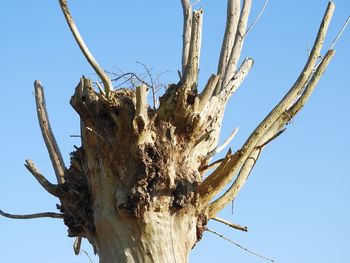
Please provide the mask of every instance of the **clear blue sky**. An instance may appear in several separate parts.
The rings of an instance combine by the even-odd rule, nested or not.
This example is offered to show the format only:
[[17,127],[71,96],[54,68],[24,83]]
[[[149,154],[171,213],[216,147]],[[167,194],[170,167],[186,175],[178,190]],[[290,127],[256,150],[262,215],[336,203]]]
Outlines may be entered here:
[[[337,53],[308,104],[284,134],[267,147],[244,188],[235,202],[232,215],[230,206],[220,216],[250,228],[248,233],[241,233],[214,222],[209,224],[210,228],[249,248],[283,263],[306,262],[350,262],[350,211],[349,126],[350,104],[350,30],[347,30],[336,47]],[[55,179],[37,123],[33,93],[33,81],[39,78],[45,87],[48,108],[54,132],[67,163],[74,144],[79,146],[79,139],[69,137],[79,133],[79,119],[68,103],[81,74],[96,79],[95,75],[76,46],[61,13],[57,1],[13,1],[3,1],[0,19],[0,65],[1,69],[0,138],[1,189],[0,194],[0,208],[11,213],[27,213],[54,211],[57,200],[47,194],[23,167],[24,160],[29,157],[51,181]],[[226,112],[222,134],[223,140],[238,125],[241,130],[231,146],[236,150],[252,130],[291,86],[307,58],[307,46],[311,46],[326,6],[327,0],[307,0],[279,1],[271,0],[262,18],[247,38],[242,57],[254,57],[254,68],[231,102]],[[182,16],[180,0],[166,1],[90,1],[75,0],[71,4],[71,10],[84,38],[100,64],[110,71],[122,70],[141,72],[142,68],[134,62],[140,61],[155,68],[154,72],[171,71],[164,76],[164,81],[178,81],[176,72],[180,67]],[[58,219],[41,219],[29,221],[18,221],[0,218],[0,262],[57,263],[89,263],[86,255],[74,256],[72,246],[74,240],[67,237],[66,226]],[[224,29],[226,0],[202,0],[198,6],[205,9],[201,69],[201,84],[215,71]],[[210,233],[205,233],[203,240],[198,243],[191,255],[191,262],[237,262],[252,263],[264,261],[247,253]],[[327,48],[350,13],[350,1],[336,0],[337,6],[326,43]],[[264,1],[258,0],[253,2],[252,17],[257,14]],[[85,241],[83,248],[92,256],[89,244]]]

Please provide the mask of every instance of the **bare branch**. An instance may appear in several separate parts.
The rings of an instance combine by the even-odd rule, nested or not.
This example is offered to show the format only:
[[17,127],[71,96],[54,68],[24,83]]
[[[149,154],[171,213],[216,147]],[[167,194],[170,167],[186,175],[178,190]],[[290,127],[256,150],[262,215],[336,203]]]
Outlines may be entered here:
[[183,27],[183,40],[182,61],[182,76],[184,75],[188,61],[190,47],[191,39],[192,19],[192,5],[190,1],[191,0],[181,0],[183,11],[183,16],[184,20]]
[[244,60],[239,69],[235,74],[234,76],[221,91],[218,95],[221,98],[226,102],[228,101],[231,96],[235,93],[245,78],[246,78],[254,63],[254,59],[248,58]]
[[89,50],[80,34],[76,25],[71,15],[67,4],[67,0],[59,0],[60,6],[61,8],[67,23],[80,49],[87,60],[102,81],[105,89],[105,93],[106,93],[108,97],[110,92],[113,88],[112,83],[104,71],[97,62]]
[[206,159],[210,159],[211,158],[223,150],[231,141],[235,136],[236,135],[238,131],[238,127],[237,126],[234,130],[222,145],[217,147],[207,154]]
[[236,179],[227,191],[220,197],[209,205],[209,217],[215,217],[217,213],[230,203],[237,195],[245,183],[249,176],[249,175],[261,153],[263,147],[284,132],[284,129],[280,130],[290,119],[295,116],[304,105],[310,96],[316,85],[318,81],[324,72],[331,59],[334,54],[334,50],[329,50],[314,74],[309,83],[305,89],[302,95],[292,107],[285,114],[281,114],[279,117],[264,135],[258,143],[259,146],[254,148],[254,149],[244,163]]
[[210,99],[217,84],[219,79],[219,76],[212,74],[207,83],[201,94],[198,97],[195,102],[195,106],[194,107],[196,111],[201,112],[206,105]]
[[227,241],[244,250],[251,254],[252,254],[263,259],[267,260],[271,262],[276,262],[276,261],[267,257],[261,255],[248,249],[249,248],[244,247],[241,245],[233,241],[218,233],[214,231],[207,228],[206,227],[206,231],[210,232],[222,238]]
[[235,39],[238,23],[240,15],[240,0],[227,0],[227,12],[226,27],[223,41],[220,54],[220,59],[219,59],[217,75],[221,76],[216,89],[215,93],[218,93],[222,83],[224,76],[225,71],[233,46]]
[[264,12],[266,8],[269,1],[270,0],[266,0],[261,10],[258,15],[253,22],[249,27],[243,37],[244,39],[246,36],[253,28],[259,20]]
[[319,56],[324,40],[326,32],[328,28],[334,9],[334,3],[330,2],[328,6],[315,41],[311,54],[302,72],[299,76],[297,80],[289,91],[284,97],[267,116],[258,126],[251,135],[246,142],[242,148],[242,151],[249,154],[252,149],[254,148],[257,143],[283,112],[286,111],[289,106],[294,101],[298,94],[303,88],[310,75],[311,74],[316,61]]
[[244,0],[243,5],[238,24],[237,30],[233,47],[230,56],[229,60],[226,67],[225,73],[223,76],[222,86],[221,89],[222,89],[227,86],[227,85],[233,76],[234,76],[240,56],[244,40],[244,37],[246,30],[248,19],[250,12],[252,1],[253,0]]
[[47,112],[46,107],[44,93],[43,88],[40,81],[35,81],[34,85],[35,87],[35,97],[36,101],[37,113],[42,135],[44,140],[56,175],[57,181],[60,184],[64,183],[64,171],[66,170],[63,159],[52,131]]
[[189,49],[188,60],[185,71],[183,74],[183,85],[188,89],[192,90],[194,89],[193,85],[197,83],[198,79],[199,67],[200,54],[201,44],[202,30],[203,10],[197,10],[193,12],[192,19],[191,40]]
[[4,211],[0,210],[0,215],[8,218],[15,219],[29,219],[46,218],[56,218],[61,219],[63,218],[63,214],[48,212],[32,214],[24,215],[15,215],[3,212]]
[[60,195],[60,190],[58,186],[50,183],[39,171],[31,160],[26,160],[25,166],[28,170],[36,179],[45,190],[54,196],[59,197]]
[[216,221],[224,224],[235,229],[240,230],[245,232],[249,231],[248,230],[247,226],[241,226],[237,224],[235,224],[226,220],[216,217],[213,217],[215,218],[211,218]]
[[[309,77],[313,72],[313,69],[320,52],[329,23],[334,10],[334,5],[331,1],[328,5],[310,56],[301,74],[296,82],[285,96],[280,102],[257,127],[250,136],[239,151],[229,160],[226,166],[215,179],[210,182],[210,193],[206,194],[201,205],[206,205],[206,202],[211,199],[226,186],[229,181],[239,172],[237,178],[225,194],[210,204],[210,217],[215,217],[216,213],[225,207],[234,198],[245,183],[251,170],[260,154],[261,150],[255,146],[263,144],[273,136],[285,125],[286,117],[290,118],[290,114],[285,114],[289,107],[297,97],[299,92],[302,91]],[[205,193],[205,188],[200,190]],[[328,54],[327,58],[331,59]]]
[[309,98],[314,89],[315,89],[316,85],[325,71],[328,65],[335,53],[335,51],[333,50],[329,50],[326,54],[322,61],[321,60],[320,64],[317,68],[310,81],[307,85],[303,93],[293,106],[290,107],[287,112],[291,117],[295,116],[305,104],[306,102]]

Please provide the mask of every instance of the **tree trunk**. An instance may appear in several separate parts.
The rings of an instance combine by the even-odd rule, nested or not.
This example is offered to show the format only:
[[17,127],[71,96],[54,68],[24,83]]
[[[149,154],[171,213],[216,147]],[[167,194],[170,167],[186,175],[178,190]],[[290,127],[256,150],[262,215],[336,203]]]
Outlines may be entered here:
[[[82,78],[71,101],[72,106],[80,114],[81,122],[82,146],[72,153],[71,166],[65,175],[66,193],[63,195],[61,209],[65,216],[65,221],[69,228],[71,236],[84,236],[91,242],[102,262],[187,262],[190,251],[202,234],[206,221],[206,217],[198,205],[198,195],[194,191],[202,179],[198,170],[202,158],[198,153],[203,151],[193,151],[195,142],[186,127],[177,127],[157,116],[156,112],[143,103],[136,103],[145,95],[146,87],[142,86],[136,90],[122,89],[112,93],[109,101],[104,100],[100,95],[96,93],[90,80]],[[197,158],[192,158],[195,153]]]
[[[26,167],[47,191],[60,199],[60,214],[49,213],[19,216],[7,214],[0,210],[0,214],[13,218],[23,218],[48,217],[63,218],[70,237],[77,237],[76,253],[79,253],[79,243],[83,237],[89,240],[102,263],[123,262],[188,262],[189,252],[201,238],[209,219],[216,219],[216,214],[233,200],[245,183],[264,147],[283,132],[285,126],[303,107],[334,54],[334,50],[328,50],[323,57],[320,53],[329,23],[334,10],[334,3],[329,3],[308,60],[299,76],[288,92],[251,134],[241,148],[234,153],[229,149],[224,158],[210,164],[210,159],[227,146],[236,133],[236,128],[223,145],[217,146],[224,111],[228,101],[245,78],[253,65],[253,59],[246,59],[238,66],[242,46],[247,33],[246,28],[252,0],[244,0],[240,10],[240,0],[228,0],[227,23],[217,73],[212,75],[201,93],[198,92],[198,80],[203,10],[193,11],[190,0],[182,0],[184,19],[182,70],[179,83],[169,85],[167,91],[160,99],[160,105],[151,109],[147,103],[147,91],[154,88],[142,82],[133,89],[125,88],[114,90],[111,81],[86,47],[69,12],[66,0],[58,0],[73,35],[84,55],[100,78],[104,87],[97,84],[99,91],[95,90],[92,80],[82,77],[71,100],[71,104],[80,117],[81,129],[81,146],[71,153],[71,163],[69,168],[65,167],[48,120],[41,82],[35,81],[35,90],[39,122],[42,132],[56,175],[58,184],[54,185],[47,181],[31,161],[27,160]],[[242,230],[246,229],[223,220],[219,221]],[[228,189],[221,196],[217,197],[224,189]],[[215,168],[210,175],[205,174]]]

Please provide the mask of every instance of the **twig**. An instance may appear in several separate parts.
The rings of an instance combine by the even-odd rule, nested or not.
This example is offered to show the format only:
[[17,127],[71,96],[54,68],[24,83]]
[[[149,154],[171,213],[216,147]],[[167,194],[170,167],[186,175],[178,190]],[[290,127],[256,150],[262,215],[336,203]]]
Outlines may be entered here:
[[226,220],[216,217],[213,217],[215,218],[211,218],[216,221],[224,224],[235,229],[240,230],[245,232],[249,231],[248,230],[247,226],[241,226],[237,224],[235,224]]
[[35,88],[35,95],[37,111],[37,114],[42,135],[44,140],[56,175],[57,181],[60,184],[64,183],[64,171],[66,170],[63,159],[58,146],[55,138],[53,134],[49,120],[45,102],[44,91],[40,81],[36,80],[34,84]]
[[48,212],[32,214],[24,215],[15,215],[3,212],[4,211],[0,210],[0,215],[1,215],[5,217],[13,219],[28,219],[45,218],[55,218],[62,219],[64,215],[63,214]]
[[88,257],[88,258],[90,262],[90,263],[94,263],[93,262],[88,253],[84,250],[81,251]]
[[104,85],[105,91],[108,97],[110,92],[113,88],[111,81],[108,77],[104,71],[97,62],[89,50],[80,34],[76,25],[71,15],[67,4],[67,0],[59,0],[60,6],[61,8],[67,23],[80,49],[87,60],[97,74],[101,79]]
[[218,233],[214,231],[207,228],[206,227],[206,231],[210,232],[222,238],[227,241],[244,250],[251,254],[266,260],[271,262],[275,262],[276,263],[276,261],[267,257],[261,255],[257,253],[252,251],[245,247],[233,241]]
[[36,179],[45,190],[51,194],[57,197],[61,196],[60,195],[60,190],[57,185],[55,185],[49,182],[39,171],[31,160],[26,160],[25,166],[28,170]]
[[253,22],[249,27],[243,37],[244,39],[246,36],[256,24],[257,23],[264,12],[266,8],[269,1],[270,0],[266,0],[261,10],[258,15]]
[[350,21],[350,16],[349,16],[343,26],[339,33],[338,33],[336,37],[332,43],[329,49],[333,49],[335,45],[345,30],[348,25]]

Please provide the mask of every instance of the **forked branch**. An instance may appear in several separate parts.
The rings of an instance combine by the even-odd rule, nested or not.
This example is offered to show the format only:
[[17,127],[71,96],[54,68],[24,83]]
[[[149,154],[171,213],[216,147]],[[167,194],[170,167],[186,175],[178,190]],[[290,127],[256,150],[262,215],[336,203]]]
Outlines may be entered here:
[[56,176],[58,184],[64,184],[64,173],[66,169],[64,163],[63,159],[52,131],[47,112],[46,107],[44,93],[43,88],[40,81],[35,81],[34,85],[35,87],[35,95],[37,111],[37,114],[42,135],[46,145]]
[[[224,170],[221,170],[219,174],[215,176],[215,180],[212,180],[210,175],[206,180],[203,181],[203,185],[208,180],[210,180],[210,191],[208,191],[201,189],[202,192],[207,192],[202,202],[206,202],[211,199],[226,186],[229,181],[240,171],[241,171],[231,188],[232,188],[234,192],[238,192],[245,182],[251,170],[255,163],[257,157],[253,155],[260,155],[260,150],[257,151],[256,146],[261,144],[273,136],[281,127],[276,127],[276,122],[279,122],[279,118],[285,118],[285,113],[297,98],[299,93],[303,91],[305,86],[310,78],[310,75],[314,73],[313,70],[323,44],[325,35],[334,10],[334,3],[330,2],[327,8],[317,36],[310,56],[302,72],[295,83],[286,95],[257,127],[250,136],[239,151],[228,161]],[[225,201],[224,203],[222,198],[216,201],[211,206],[212,211],[210,217],[215,216],[216,212],[223,208],[228,203]],[[323,64],[325,67],[319,67],[315,76],[311,78],[315,86],[316,84],[318,78],[315,77],[324,72],[321,69],[326,67],[327,63],[325,62],[330,60],[332,52],[329,53]],[[232,200],[232,193],[226,195],[226,200]],[[271,136],[267,136],[271,131],[271,129],[278,129]]]
[[225,87],[226,87],[229,82],[234,75],[236,70],[242,49],[244,40],[244,36],[246,32],[246,30],[248,19],[250,13],[252,2],[252,0],[244,0],[242,9],[239,20],[234,43],[230,55],[223,78],[222,85],[220,89],[221,90]]
[[80,34],[76,25],[71,15],[67,4],[67,0],[59,0],[60,6],[61,8],[67,23],[75,39],[83,54],[89,63],[100,78],[104,86],[106,95],[108,96],[110,92],[113,88],[112,84],[108,76],[107,75],[97,62],[89,50]]
[[254,167],[261,153],[263,147],[265,146],[281,134],[285,130],[281,129],[291,120],[289,119],[294,117],[306,103],[314,89],[317,83],[323,74],[333,56],[335,52],[333,50],[329,50],[320,64],[316,71],[313,75],[310,81],[307,85],[301,97],[296,101],[294,105],[289,108],[286,113],[282,114],[260,140],[257,147],[254,148],[254,149],[244,163],[237,177],[233,183],[225,193],[220,197],[209,205],[209,217],[215,217],[217,213],[230,203],[236,197],[248,178],[250,173]]

